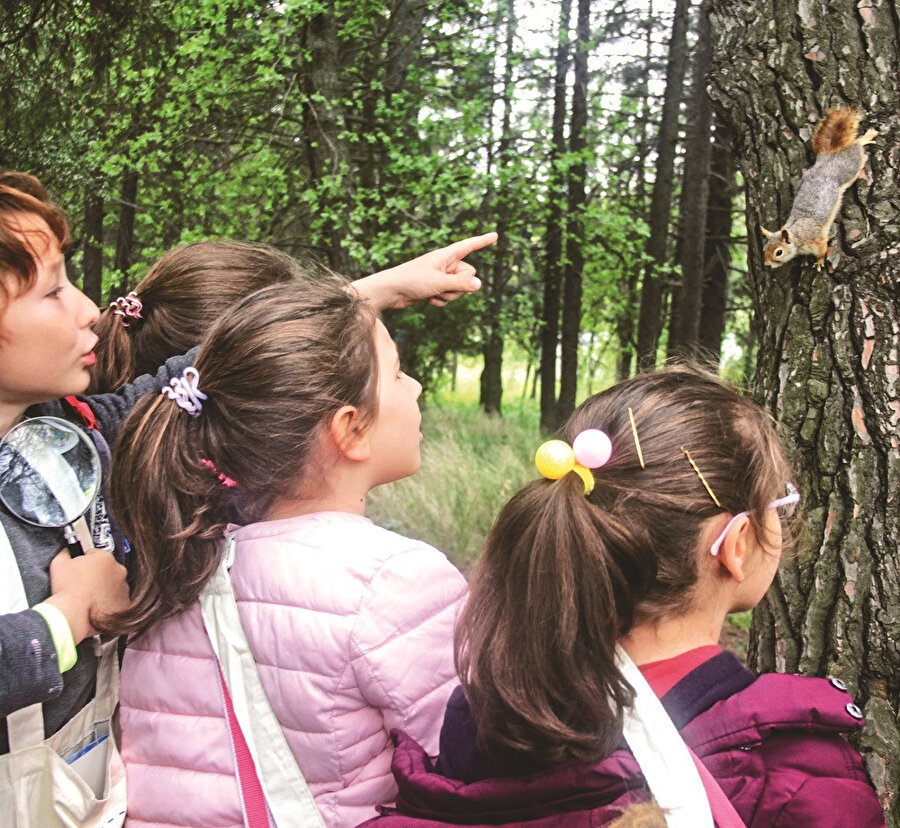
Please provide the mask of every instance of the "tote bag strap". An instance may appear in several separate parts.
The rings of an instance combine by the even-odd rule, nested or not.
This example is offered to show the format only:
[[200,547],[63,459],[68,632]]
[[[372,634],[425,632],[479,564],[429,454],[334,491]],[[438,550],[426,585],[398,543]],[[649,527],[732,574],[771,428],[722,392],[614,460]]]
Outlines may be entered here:
[[324,822],[266,695],[241,622],[227,569],[234,550],[234,538],[231,532],[226,538],[225,549],[220,565],[200,594],[200,606],[207,632],[219,663],[238,723],[244,736],[275,824],[281,828],[325,828]]
[[231,699],[220,667],[217,663],[219,686],[226,712],[228,727],[234,753],[236,769],[241,792],[246,828],[271,828],[272,824],[265,798],[247,743],[236,717]]
[[[18,564],[5,530],[0,522],[0,614],[20,612],[29,608]],[[42,705],[38,703],[11,712],[7,717],[8,738],[10,753],[40,744],[44,739],[44,725]]]
[[635,692],[633,706],[625,712],[623,734],[631,751],[638,763],[650,789],[659,806],[666,812],[666,823],[671,828],[713,828],[714,823],[709,800],[688,748],[659,700],[634,663],[621,647],[616,648],[616,664]]

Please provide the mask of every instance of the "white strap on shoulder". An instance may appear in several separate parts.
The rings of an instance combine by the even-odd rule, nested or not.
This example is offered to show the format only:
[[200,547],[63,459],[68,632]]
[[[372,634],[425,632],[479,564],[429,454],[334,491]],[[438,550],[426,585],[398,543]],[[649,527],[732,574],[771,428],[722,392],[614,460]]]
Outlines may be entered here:
[[200,605],[207,632],[221,667],[237,719],[247,743],[271,814],[278,828],[325,828],[325,824],[266,695],[240,619],[227,568],[233,558],[234,542],[233,533],[227,536],[222,562],[200,595]]
[[[20,612],[28,609],[28,603],[17,561],[5,530],[0,523],[0,614]],[[7,718],[8,739],[11,753],[40,744],[44,738],[44,724],[42,708],[40,702],[12,712]]]
[[625,712],[624,725],[624,736],[658,804],[665,812],[667,825],[671,828],[713,828],[714,824],[709,802],[704,786],[687,747],[668,714],[633,661],[621,647],[617,646],[616,659],[618,667],[635,692],[633,707]]

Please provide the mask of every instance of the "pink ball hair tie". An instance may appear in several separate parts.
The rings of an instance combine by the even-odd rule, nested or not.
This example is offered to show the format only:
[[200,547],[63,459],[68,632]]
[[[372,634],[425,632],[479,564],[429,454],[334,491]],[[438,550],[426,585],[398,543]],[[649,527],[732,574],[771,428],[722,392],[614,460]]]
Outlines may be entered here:
[[575,438],[572,445],[576,461],[587,468],[592,469],[600,468],[608,462],[612,453],[612,446],[611,441],[607,434],[601,430],[595,429],[587,429],[578,434]]

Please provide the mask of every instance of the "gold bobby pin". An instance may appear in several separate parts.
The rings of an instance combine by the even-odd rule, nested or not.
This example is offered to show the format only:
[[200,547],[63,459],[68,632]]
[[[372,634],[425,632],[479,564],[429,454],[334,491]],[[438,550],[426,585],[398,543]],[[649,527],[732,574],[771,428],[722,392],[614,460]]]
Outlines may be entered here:
[[722,508],[721,504],[700,470],[688,451],[681,445],[681,450],[686,457],[703,484],[703,485],[710,496],[715,503],[717,507]]
[[630,421],[633,437],[642,470],[645,468],[645,464],[634,418],[633,412],[631,406],[627,409]]

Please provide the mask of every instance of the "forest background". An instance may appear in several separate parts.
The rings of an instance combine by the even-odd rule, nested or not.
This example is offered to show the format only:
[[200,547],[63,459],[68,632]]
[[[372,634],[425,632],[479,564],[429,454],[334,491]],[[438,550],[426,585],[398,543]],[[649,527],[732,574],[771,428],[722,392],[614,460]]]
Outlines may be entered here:
[[[476,425],[470,411],[444,422],[443,430],[473,433],[500,498],[522,467],[503,463],[514,434],[505,426],[530,404],[543,431],[553,431],[585,394],[674,355],[701,358],[744,385],[773,414],[789,448],[804,499],[807,536],[754,614],[748,657],[753,667],[838,676],[846,681],[868,717],[859,743],[894,828],[900,828],[900,507],[898,252],[900,248],[900,15],[895,0],[701,0],[360,0],[325,3],[318,0],[1,0],[0,26],[0,167],[38,174],[71,214],[74,240],[68,266],[85,291],[101,305],[135,284],[159,255],[176,244],[219,237],[264,241],[354,277],[387,267],[460,237],[496,229],[499,244],[475,256],[483,290],[442,310],[414,307],[389,319],[407,366],[434,396],[458,375],[459,364],[478,366],[477,405],[495,417]],[[760,226],[784,222],[802,172],[813,160],[808,140],[817,120],[832,106],[855,106],[879,133],[864,174],[844,198],[824,271],[799,261],[774,271],[762,268]],[[518,375],[515,394],[503,394],[512,361]]]

